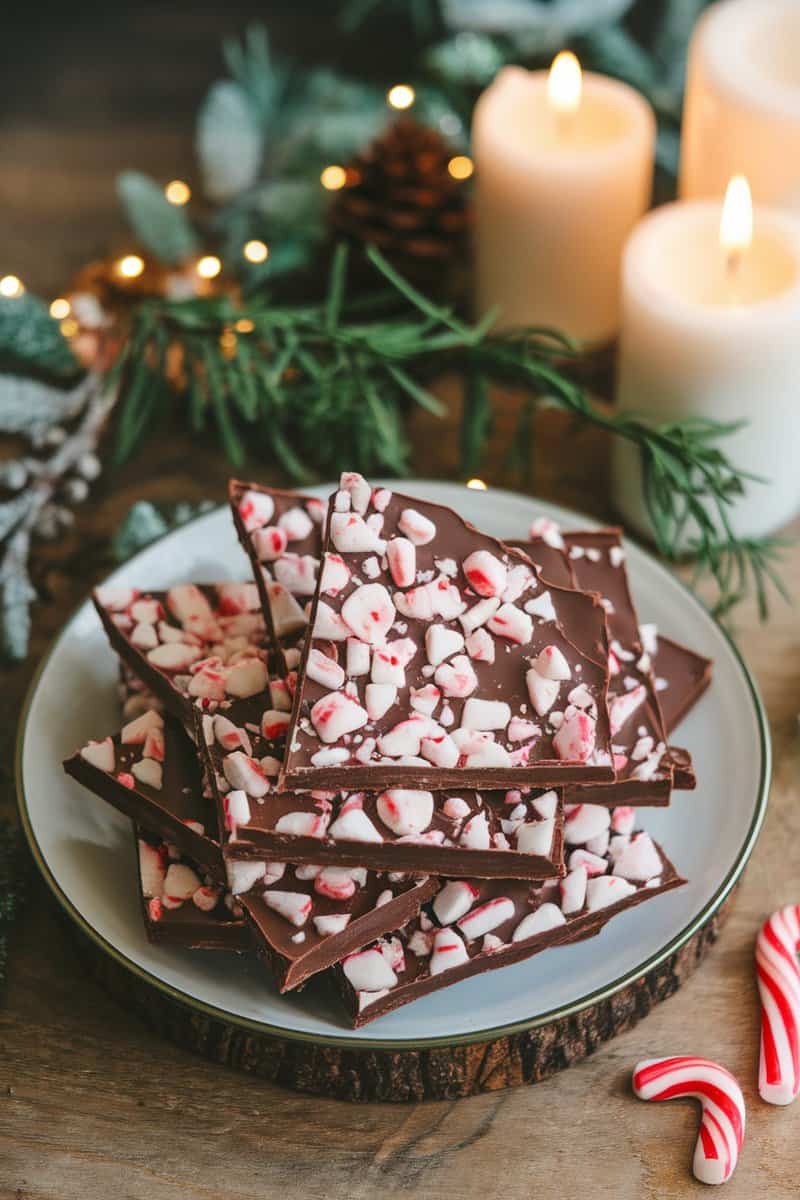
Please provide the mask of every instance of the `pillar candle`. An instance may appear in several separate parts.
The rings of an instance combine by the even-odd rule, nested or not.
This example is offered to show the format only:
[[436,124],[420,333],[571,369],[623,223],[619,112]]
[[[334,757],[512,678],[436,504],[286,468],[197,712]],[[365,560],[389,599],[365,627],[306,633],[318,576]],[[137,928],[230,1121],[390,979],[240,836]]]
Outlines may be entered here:
[[473,123],[473,152],[476,168],[475,247],[478,315],[495,306],[499,309],[498,328],[544,325],[558,328],[584,343],[601,344],[613,339],[618,331],[620,258],[626,237],[651,202],[655,125],[653,112],[642,96],[624,84],[599,75],[581,73],[574,56],[558,56],[551,71],[529,72],[515,66],[503,69],[477,102]]
[[722,197],[729,178],[739,171],[748,177],[755,202],[788,207],[800,212],[800,3],[796,0],[725,0],[709,8],[697,25],[690,44],[682,137],[680,196],[686,199]]
[[[749,194],[744,179],[729,191],[724,220],[720,203],[707,201],[666,205],[645,218],[630,238],[623,257],[622,325],[618,358],[617,397],[619,408],[658,422],[687,417],[712,418],[721,422],[747,422],[740,430],[720,440],[720,447],[735,466],[763,478],[766,483],[750,482],[730,510],[732,527],[739,536],[764,535],[790,518],[800,509],[800,394],[800,220],[792,214],[763,208],[748,213]],[[638,531],[651,532],[642,493],[639,453],[619,439],[613,452],[615,504]]]

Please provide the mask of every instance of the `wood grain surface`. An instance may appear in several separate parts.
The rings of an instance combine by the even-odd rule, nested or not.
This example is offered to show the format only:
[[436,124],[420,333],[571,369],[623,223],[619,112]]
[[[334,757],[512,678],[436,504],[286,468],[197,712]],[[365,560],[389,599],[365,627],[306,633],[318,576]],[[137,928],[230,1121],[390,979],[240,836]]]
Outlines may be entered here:
[[[748,1106],[748,1132],[737,1173],[725,1189],[726,1198],[796,1198],[799,1105],[782,1111],[760,1103],[756,1089],[759,1020],[752,961],[756,929],[771,909],[800,897],[800,819],[797,714],[800,703],[800,629],[794,608],[778,606],[768,627],[760,627],[750,606],[737,616],[737,640],[765,696],[774,741],[775,775],[766,826],[723,934],[703,965],[674,997],[586,1060],[541,1084],[460,1100],[407,1105],[353,1104],[293,1094],[264,1080],[206,1062],[167,1043],[109,996],[84,967],[37,878],[16,930],[4,1007],[0,1007],[0,1200],[326,1200],[367,1200],[384,1196],[442,1200],[526,1200],[536,1194],[621,1200],[650,1200],[703,1195],[689,1171],[698,1115],[690,1104],[646,1105],[632,1099],[631,1068],[640,1057],[690,1052],[718,1059],[739,1076]],[[124,241],[110,183],[115,168],[135,164],[163,179],[188,171],[191,109],[214,68],[216,33],[238,28],[247,14],[280,7],[290,36],[300,36],[299,5],[233,5],[201,5],[189,35],[175,5],[130,5],[98,42],[102,20],[66,7],[56,31],[31,7],[28,51],[47,51],[34,78],[24,76],[25,47],[6,37],[3,51],[23,98],[6,107],[0,135],[0,272],[12,269],[54,296],[69,272],[110,238]],[[175,435],[101,483],[70,536],[39,555],[36,581],[45,596],[35,616],[34,654],[28,664],[4,671],[0,700],[0,814],[13,812],[12,745],[20,704],[37,658],[71,609],[106,569],[100,550],[134,499],[223,499],[228,467],[213,450]],[[572,434],[550,413],[537,424],[533,492],[606,518],[607,447],[593,436]],[[442,427],[421,419],[413,430],[415,475],[454,476],[457,448],[453,418]],[[498,397],[498,425],[484,475],[496,485],[516,486],[501,466],[513,431],[514,397]],[[787,576],[794,595],[800,593],[800,550],[789,551]],[[248,465],[263,480],[279,481],[269,463]],[[23,6],[14,6],[14,23],[24,23]]]

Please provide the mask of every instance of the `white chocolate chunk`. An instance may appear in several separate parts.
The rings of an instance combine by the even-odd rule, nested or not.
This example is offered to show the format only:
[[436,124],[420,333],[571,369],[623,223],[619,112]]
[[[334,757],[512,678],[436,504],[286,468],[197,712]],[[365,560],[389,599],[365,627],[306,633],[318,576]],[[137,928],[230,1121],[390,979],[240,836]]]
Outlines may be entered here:
[[512,936],[512,942],[522,941],[560,926],[567,922],[563,912],[553,903],[545,902],[532,913],[526,915],[515,930]]
[[398,836],[407,836],[419,834],[428,828],[433,816],[434,800],[431,792],[423,790],[394,788],[382,793],[377,799],[377,812],[382,822]]

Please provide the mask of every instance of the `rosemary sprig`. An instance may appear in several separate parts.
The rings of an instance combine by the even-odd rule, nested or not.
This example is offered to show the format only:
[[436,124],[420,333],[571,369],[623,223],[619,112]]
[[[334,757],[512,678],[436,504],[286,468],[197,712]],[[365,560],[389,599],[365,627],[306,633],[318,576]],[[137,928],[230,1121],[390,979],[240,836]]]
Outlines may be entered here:
[[367,253],[390,293],[353,304],[346,297],[347,251],[340,246],[334,256],[326,298],[319,304],[280,306],[257,294],[241,306],[228,296],[182,302],[156,300],[142,304],[115,370],[122,391],[117,429],[117,459],[129,456],[172,405],[177,389],[167,378],[167,364],[179,362],[180,389],[187,397],[191,427],[199,433],[213,425],[229,458],[237,468],[245,458],[245,447],[272,454],[297,481],[349,467],[401,474],[408,468],[404,421],[407,408],[416,404],[440,416],[443,408],[425,383],[445,371],[460,371],[466,384],[461,444],[464,472],[476,471],[491,428],[490,384],[505,382],[528,393],[521,420],[530,423],[532,406],[544,400],[635,446],[641,457],[646,501],[659,551],[673,561],[692,553],[699,571],[711,573],[718,593],[716,610],[725,613],[752,589],[765,618],[770,584],[784,594],[776,566],[781,545],[776,539],[738,539],[730,526],[730,506],[750,480],[727,457],[720,445],[737,426],[695,419],[653,425],[631,413],[616,413],[596,404],[569,374],[577,349],[559,333],[541,328],[504,336],[491,333],[493,314],[472,325],[416,290],[373,248]]

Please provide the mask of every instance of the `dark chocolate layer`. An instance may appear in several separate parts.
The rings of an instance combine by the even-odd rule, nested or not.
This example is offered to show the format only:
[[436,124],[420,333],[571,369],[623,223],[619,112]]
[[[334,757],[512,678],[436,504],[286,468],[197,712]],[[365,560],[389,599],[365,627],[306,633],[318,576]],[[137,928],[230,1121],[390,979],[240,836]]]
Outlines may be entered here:
[[[395,784],[436,789],[612,779],[606,702],[605,646],[598,644],[594,661],[579,652],[575,643],[587,626],[584,619],[572,629],[566,607],[596,605],[593,599],[543,586],[526,556],[473,529],[451,510],[383,489],[373,495],[362,478],[348,475],[332,503],[323,573],[312,611],[313,638],[306,640],[280,787],[383,790]],[[526,678],[535,663],[542,673],[558,662],[547,682],[557,681],[556,696],[542,713],[535,712]],[[557,726],[555,720],[580,692],[583,713]],[[436,700],[430,716],[416,705],[419,694]],[[535,725],[517,741],[510,729]],[[320,682],[322,670],[339,683]]]
[[[254,950],[254,939],[241,907],[225,889],[215,884],[191,858],[177,854],[175,848],[136,825],[135,832],[139,868],[137,874],[144,926],[149,942],[186,949],[245,952]],[[170,889],[179,891],[179,895],[170,895]],[[183,868],[179,875],[174,869],[178,867]],[[191,895],[187,894],[197,880]]]
[[208,585],[182,584],[165,591],[142,592],[134,588],[106,586],[97,589],[91,597],[110,642],[119,657],[176,718],[188,724],[194,705],[213,710],[262,689],[266,682],[265,627],[257,589],[253,583],[227,582]]
[[[659,846],[643,833],[613,836],[605,855],[578,854],[590,866],[576,865],[564,881],[532,885],[519,881],[449,881],[414,921],[342,962],[334,971],[355,1027],[361,1026],[411,1001],[475,975],[521,961],[544,950],[595,935],[615,915],[678,886],[684,882]],[[577,862],[574,850],[569,861]]]
[[412,919],[436,891],[439,882],[433,878],[423,879],[368,872],[363,868],[292,866],[280,863],[262,864],[268,871],[261,883],[237,897],[254,931],[257,951],[271,967],[281,992],[298,988],[311,976],[331,966],[385,932]]
[[236,480],[229,480],[229,502],[239,542],[250,560],[272,646],[278,661],[278,672],[283,675],[296,664],[286,652],[301,642],[306,628],[306,605],[313,596],[322,549],[323,524],[327,506],[318,499],[297,493]]
[[126,724],[119,733],[98,743],[90,743],[63,763],[65,771],[95,794],[140,825],[178,848],[221,883],[226,879],[219,842],[216,808],[213,799],[204,797],[200,767],[195,747],[178,722],[151,711]]

